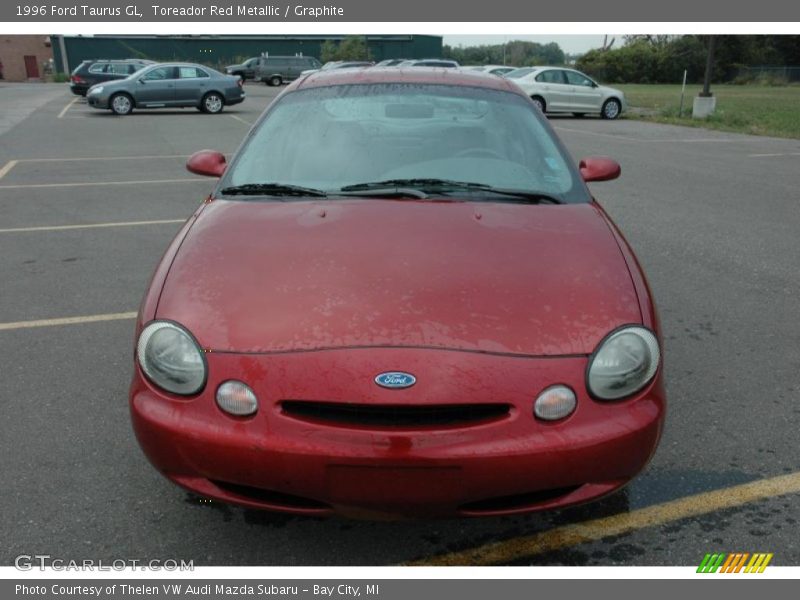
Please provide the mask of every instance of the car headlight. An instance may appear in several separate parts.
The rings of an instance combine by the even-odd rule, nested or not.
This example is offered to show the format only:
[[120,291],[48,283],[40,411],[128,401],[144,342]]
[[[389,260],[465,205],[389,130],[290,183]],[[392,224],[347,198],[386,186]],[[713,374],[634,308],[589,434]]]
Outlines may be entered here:
[[137,346],[137,356],[141,367],[147,378],[160,388],[178,395],[194,395],[202,390],[206,382],[207,369],[204,354],[192,335],[185,329],[177,324],[169,321],[154,321],[147,325],[140,334]]
[[640,390],[651,381],[658,368],[660,360],[660,351],[657,339],[653,332],[643,326],[626,326],[611,333],[601,342],[590,359],[586,378],[588,390],[593,397],[602,400],[614,400],[626,397]]
[[98,94],[102,92],[104,88],[102,87],[104,86],[95,86],[97,87],[92,87],[89,92],[91,94]]

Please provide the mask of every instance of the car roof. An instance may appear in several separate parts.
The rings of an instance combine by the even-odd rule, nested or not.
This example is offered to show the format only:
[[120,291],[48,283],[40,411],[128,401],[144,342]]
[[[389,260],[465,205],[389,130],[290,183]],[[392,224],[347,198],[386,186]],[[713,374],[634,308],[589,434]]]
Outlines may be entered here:
[[502,68],[511,69],[517,69],[518,67],[507,65],[490,64],[488,65],[463,65],[460,67],[466,69],[479,70],[477,69],[485,70]]
[[200,67],[209,70],[216,70],[211,67],[197,63],[183,62],[163,62],[159,63],[155,63],[147,66],[152,67]]
[[337,69],[314,72],[297,80],[289,87],[295,89],[360,84],[387,83],[438,84],[475,87],[508,91],[523,95],[517,86],[508,80],[480,72],[463,71],[458,69],[429,67],[399,68],[372,67],[361,69]]
[[146,59],[88,59],[81,62],[88,63],[134,63],[155,64],[155,61],[151,61]]

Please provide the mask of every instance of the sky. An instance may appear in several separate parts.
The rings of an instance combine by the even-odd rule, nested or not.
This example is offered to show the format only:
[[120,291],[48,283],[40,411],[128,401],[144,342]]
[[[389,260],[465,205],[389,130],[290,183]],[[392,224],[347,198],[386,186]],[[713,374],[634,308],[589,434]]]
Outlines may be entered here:
[[[583,53],[593,48],[597,48],[602,46],[605,34],[589,35],[578,34],[570,35],[450,35],[444,34],[443,43],[447,45],[456,46],[460,45],[465,46],[497,44],[501,44],[506,41],[521,40],[536,42],[542,44],[553,42],[558,43],[563,51],[570,54]],[[609,41],[612,37],[616,37],[615,47],[622,44],[622,35],[609,33]]]

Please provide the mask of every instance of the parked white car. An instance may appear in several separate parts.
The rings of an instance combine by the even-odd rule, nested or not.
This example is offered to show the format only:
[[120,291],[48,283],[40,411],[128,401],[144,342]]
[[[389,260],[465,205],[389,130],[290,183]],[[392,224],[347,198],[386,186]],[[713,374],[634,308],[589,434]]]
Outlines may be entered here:
[[465,66],[461,68],[465,70],[481,72],[497,75],[504,75],[517,69],[517,67],[500,65],[477,65],[473,66]]
[[579,117],[589,113],[599,113],[604,119],[615,119],[628,109],[623,92],[617,89],[600,85],[588,76],[576,70],[558,67],[523,67],[508,73],[504,76],[515,82],[527,93],[543,112],[556,113],[572,113]]

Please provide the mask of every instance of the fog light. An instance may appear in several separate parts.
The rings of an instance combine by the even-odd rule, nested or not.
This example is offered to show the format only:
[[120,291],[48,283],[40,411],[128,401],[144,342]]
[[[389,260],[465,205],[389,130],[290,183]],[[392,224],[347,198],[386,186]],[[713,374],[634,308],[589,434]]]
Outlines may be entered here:
[[236,416],[246,416],[254,414],[257,410],[258,404],[256,396],[252,390],[247,385],[242,382],[234,380],[230,380],[221,384],[217,390],[216,397],[216,401],[218,405],[223,411]]
[[562,419],[570,415],[576,408],[577,400],[574,391],[565,385],[557,385],[548,388],[543,391],[536,400],[534,406],[534,412],[535,416],[541,419],[550,421]]

